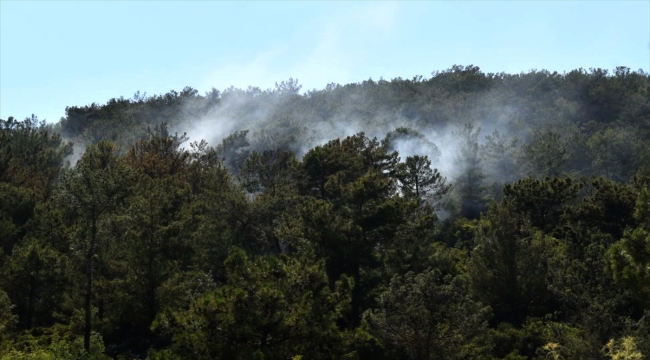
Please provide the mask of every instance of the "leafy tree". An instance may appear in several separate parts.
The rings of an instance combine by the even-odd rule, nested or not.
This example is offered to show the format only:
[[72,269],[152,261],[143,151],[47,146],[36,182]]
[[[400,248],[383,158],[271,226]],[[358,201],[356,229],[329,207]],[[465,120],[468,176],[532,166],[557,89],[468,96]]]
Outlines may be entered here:
[[128,195],[129,171],[118,162],[115,156],[116,148],[112,143],[102,142],[88,148],[74,169],[67,173],[62,182],[61,201],[75,216],[78,221],[74,230],[74,237],[72,245],[75,251],[83,260],[86,279],[85,284],[85,297],[84,306],[85,316],[84,347],[88,352],[90,348],[91,326],[91,314],[95,260],[102,243],[100,232],[100,224],[103,218],[111,211]]
[[635,129],[631,128],[626,128],[618,127],[616,128],[609,128],[600,130],[590,137],[587,144],[593,156],[593,160],[592,165],[596,174],[618,181],[627,181],[639,167],[639,162],[648,159],[642,159],[639,155],[643,153],[643,140]]
[[[439,253],[444,253],[448,250],[453,253],[457,249],[447,248],[437,241],[440,230],[436,215],[428,205],[417,206],[417,203],[411,202],[407,211],[409,215],[397,228],[393,236],[384,243],[378,255],[382,262],[383,279],[382,283],[387,284],[396,275],[403,275],[409,272],[419,273],[432,266],[433,258],[437,258]],[[456,256],[449,255],[443,259],[456,258]],[[445,265],[449,262],[444,260]],[[463,257],[458,254],[458,258]]]
[[617,340],[611,339],[603,348],[604,354],[613,360],[642,360],[644,357],[642,353],[638,351],[637,346],[633,337],[625,337]]
[[188,309],[191,303],[201,297],[217,289],[217,284],[213,278],[213,274],[199,271],[177,271],[159,287],[156,290],[160,303],[160,309],[159,313],[169,311],[177,311],[181,309]]
[[470,299],[459,277],[446,276],[438,269],[429,269],[420,274],[408,273],[403,276],[397,276],[392,279],[389,286],[378,301],[378,308],[364,313],[364,320],[377,335],[387,343],[402,350],[409,359],[459,359],[484,355],[489,348],[484,338],[490,309],[484,307]]
[[2,287],[9,291],[9,296],[15,306],[14,312],[18,317],[18,325],[20,329],[31,329],[35,327],[45,327],[53,325],[55,312],[61,311],[66,294],[70,292],[70,266],[68,258],[47,246],[43,246],[34,240],[30,240],[16,247],[12,255],[2,268]]
[[650,191],[646,188],[641,191],[637,200],[634,216],[639,225],[635,228],[628,229],[620,241],[612,245],[607,254],[609,265],[609,269],[615,280],[620,283],[633,290],[638,296],[641,301],[647,304],[650,292],[650,220]]
[[582,190],[584,196],[579,203],[566,207],[564,218],[571,222],[581,222],[591,227],[596,228],[603,233],[611,235],[615,239],[620,239],[625,229],[630,226],[634,226],[634,213],[637,195],[632,186],[611,181],[604,178],[596,178],[591,180],[589,184],[586,184]]
[[170,135],[164,123],[138,143],[118,162],[129,173],[132,183],[119,209],[106,222],[104,233],[106,245],[99,257],[101,264],[106,263],[104,277],[98,281],[95,293],[98,298],[99,314],[106,338],[112,345],[108,350],[109,354],[130,353],[143,354],[155,339],[149,329],[159,309],[158,287],[176,272],[187,270],[192,264],[194,248],[185,238],[195,227],[197,221],[184,214],[192,199],[192,161],[192,157],[200,157],[180,148],[186,136]]
[[28,222],[33,219],[37,198],[33,191],[25,187],[15,186],[10,183],[0,183],[0,196],[3,200],[0,206],[0,242],[4,254],[11,254],[15,245],[26,235]]
[[343,273],[353,277],[355,285],[352,296],[350,325],[359,325],[365,284],[362,278],[362,269],[376,266],[375,250],[391,238],[407,209],[406,203],[395,197],[395,187],[390,174],[395,172],[397,153],[388,154],[375,139],[368,139],[361,133],[342,140],[333,140],[322,147],[317,147],[305,155],[303,162],[309,177],[310,191],[318,198],[312,198],[299,205],[296,217],[288,219],[280,230],[281,237],[297,248],[313,247],[319,257],[325,257],[328,274],[332,279],[338,279]]
[[594,336],[582,328],[572,326],[572,324],[562,322],[536,320],[530,324],[542,327],[539,336],[547,343],[537,350],[537,354],[543,355],[547,358],[558,359],[593,358],[600,358],[600,353],[598,347],[599,343],[594,344]]
[[0,343],[4,343],[9,336],[13,331],[13,329],[17,322],[17,316],[13,314],[13,310],[14,306],[11,302],[9,297],[4,290],[0,289]]
[[485,163],[484,167],[489,178],[501,184],[511,182],[519,179],[522,169],[519,168],[520,149],[522,140],[517,137],[508,137],[495,129],[492,134],[486,135],[485,142],[481,147],[481,151],[483,155]]
[[533,132],[533,138],[531,142],[524,147],[524,158],[528,165],[528,174],[536,178],[555,177],[559,176],[564,173],[570,157],[567,140],[559,133],[552,130],[537,130]]
[[[338,139],[329,142],[322,146],[318,146],[308,151],[303,158],[303,164],[308,177],[308,186],[306,194],[323,199],[336,200],[338,186],[327,188],[329,182],[351,183],[368,172],[376,172],[385,179],[395,172],[395,167],[398,162],[397,152],[387,152],[376,139],[369,139],[362,132],[342,140]],[[386,191],[391,191],[393,187],[386,187]]]
[[446,179],[439,173],[437,169],[431,169],[431,161],[425,156],[416,155],[407,157],[404,163],[398,165],[395,177],[399,180],[401,192],[407,197],[426,201],[435,208],[439,207],[439,203],[443,197],[452,189],[451,185],[446,185]]
[[281,253],[286,246],[276,237],[275,232],[281,220],[281,215],[286,212],[292,212],[301,198],[299,193],[300,189],[304,189],[306,177],[302,168],[291,152],[287,151],[273,151],[269,150],[259,153],[254,151],[246,161],[240,175],[240,180],[243,186],[254,198],[251,207],[255,220],[253,226],[257,225],[264,239],[260,243],[265,243],[267,248],[277,253]]
[[271,196],[276,196],[290,188],[297,189],[299,184],[300,178],[298,163],[292,153],[288,151],[267,150],[263,152],[253,151],[247,159],[241,172],[240,177],[242,184],[247,191],[254,194],[267,194]]
[[579,192],[583,185],[580,181],[575,181],[568,177],[539,180],[531,178],[521,179],[514,183],[505,185],[503,191],[505,202],[510,202],[514,207],[514,211],[519,214],[525,215],[533,226],[549,232],[555,227],[559,225],[566,208],[577,198]]
[[233,248],[226,262],[228,273],[228,283],[193,301],[188,310],[161,313],[154,325],[155,330],[173,337],[174,345],[165,352],[171,355],[188,356],[193,359],[231,358],[236,359],[271,358],[292,358],[301,357],[318,359],[345,355],[346,349],[342,347],[342,338],[336,326],[337,320],[349,305],[350,283],[343,278],[330,290],[322,262],[311,262],[307,264],[304,259],[286,257],[267,257],[249,258],[241,249]]
[[111,275],[104,278],[98,285],[97,294],[101,294],[105,306],[101,308],[107,330],[105,335],[116,347],[110,351],[132,351],[138,353],[144,352],[152,340],[149,329],[159,309],[160,301],[156,290],[175,273],[190,268],[193,253],[191,245],[182,237],[184,224],[181,212],[184,203],[181,199],[188,193],[188,186],[175,178],[155,179],[142,176],[132,190],[132,194],[125,201],[126,209],[117,217],[113,219],[111,239],[114,245],[105,256],[110,259]]
[[494,312],[494,323],[504,321],[517,325],[522,324],[528,315],[543,315],[549,303],[546,287],[546,267],[545,256],[551,240],[533,229],[528,221],[517,214],[511,203],[505,200],[500,204],[493,206],[481,220],[478,230],[475,247],[471,253],[468,265],[468,272],[472,292],[476,298],[483,303],[491,306]]
[[179,148],[187,139],[186,135],[170,134],[165,122],[152,130],[148,129],[147,135],[140,141],[133,145],[123,160],[132,167],[142,171],[151,178],[163,178],[170,175],[177,174],[185,170],[189,162],[190,154],[186,151],[179,151]]
[[190,244],[192,250],[191,267],[204,272],[209,272],[217,279],[223,279],[225,272],[223,261],[227,258],[229,248],[234,245],[251,252],[262,251],[267,248],[266,239],[261,239],[257,231],[258,227],[245,192],[236,184],[226,169],[220,165],[202,165],[196,162],[191,164],[189,176],[194,188],[191,195],[186,193],[187,202],[180,210],[177,227],[179,239],[184,238],[185,243]]
[[27,234],[27,223],[34,218],[34,210],[38,203],[48,200],[52,194],[65,163],[64,159],[71,154],[71,144],[63,141],[60,135],[53,131],[53,127],[49,125],[33,116],[22,121],[18,121],[11,117],[6,120],[0,120],[0,200],[0,245],[5,254],[11,254],[14,245]]
[[302,87],[303,86],[298,84],[298,79],[289,78],[288,80],[282,81],[278,84],[276,81],[275,86],[275,92],[278,96],[282,96],[297,95]]
[[[610,325],[628,323],[631,316],[637,317],[638,309],[628,291],[622,291],[604,271],[607,266],[605,254],[615,240],[610,236],[579,223],[573,223],[556,230],[553,236],[558,240],[552,248],[547,260],[548,275],[547,286],[559,315],[556,319],[587,332],[590,336],[582,336],[583,340],[590,343],[592,349],[597,349],[616,333],[617,329]],[[568,346],[566,340],[558,338],[553,340]]]
[[90,351],[85,350],[83,344],[83,337],[79,337],[71,331],[71,327],[58,324],[48,328],[41,328],[38,332],[24,333],[19,336],[17,336],[15,340],[4,342],[4,348],[0,347],[0,359],[7,360],[30,360],[34,359],[45,360],[82,359],[89,358],[103,360],[111,359],[104,354],[104,344],[100,336],[95,332],[92,333]]
[[250,144],[246,137],[248,133],[248,130],[242,130],[234,133],[223,139],[221,143],[215,148],[217,155],[222,158],[225,164],[231,172],[235,175],[239,173],[240,168],[248,157],[250,153],[249,148]]
[[18,121],[11,117],[6,120],[0,120],[0,181],[10,183],[23,188],[32,189],[40,200],[47,199],[51,194],[55,186],[55,182],[59,177],[61,169],[64,165],[64,159],[72,153],[72,144],[63,141],[60,135],[53,131],[52,126],[38,120],[33,114],[31,118],[27,118],[23,121]]

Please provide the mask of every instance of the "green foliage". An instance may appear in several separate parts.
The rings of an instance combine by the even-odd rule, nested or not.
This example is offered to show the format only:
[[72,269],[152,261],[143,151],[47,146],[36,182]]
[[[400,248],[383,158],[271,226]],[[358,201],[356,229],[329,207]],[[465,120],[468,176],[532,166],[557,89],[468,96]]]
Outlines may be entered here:
[[627,181],[639,167],[639,159],[638,155],[643,153],[644,142],[638,132],[631,128],[607,128],[598,131],[591,136],[588,141],[588,145],[593,155],[593,159],[594,172],[602,175],[608,178],[619,181]]
[[389,175],[396,173],[397,153],[389,153],[374,139],[369,139],[361,133],[341,140],[332,141],[321,147],[316,147],[306,154],[303,160],[308,176],[310,186],[309,193],[316,197],[308,199],[297,207],[297,217],[288,218],[279,231],[280,237],[297,248],[313,248],[317,256],[325,258],[328,274],[333,280],[345,273],[354,279],[355,285],[349,326],[359,325],[362,304],[367,301],[367,279],[371,269],[378,266],[377,249],[387,245],[408,212],[409,203],[397,196],[393,178]]
[[568,207],[565,212],[564,216],[571,222],[580,222],[589,227],[593,227],[604,233],[612,236],[613,238],[618,239],[622,236],[625,229],[634,224],[634,211],[636,203],[637,195],[632,186],[625,184],[615,182],[604,178],[595,178],[587,185],[583,189],[584,196],[578,204]]
[[542,315],[548,304],[548,295],[546,289],[546,254],[551,240],[540,232],[534,230],[528,221],[515,212],[511,203],[504,201],[503,203],[493,206],[481,220],[478,230],[475,247],[471,253],[468,265],[468,272],[472,292],[479,301],[492,307],[496,322],[506,321],[518,325],[523,323],[527,316]]
[[108,243],[100,230],[107,215],[116,209],[128,194],[129,190],[128,185],[132,178],[131,173],[116,157],[116,148],[112,143],[100,142],[96,146],[92,146],[87,149],[75,168],[66,174],[62,182],[60,197],[61,205],[75,218],[76,222],[73,226],[71,243],[73,259],[82,264],[86,278],[84,308],[85,317],[84,346],[86,351],[90,351],[90,343],[92,330],[91,315],[94,273],[98,256],[101,264],[102,250],[106,248]]
[[378,308],[364,314],[364,320],[373,332],[386,343],[406,353],[409,359],[460,359],[483,356],[490,350],[485,338],[489,309],[484,307],[470,299],[460,278],[443,274],[439,269],[428,269],[418,275],[410,272],[402,276],[397,276],[392,279],[387,290],[382,293],[378,301]]
[[462,256],[457,249],[448,248],[439,243],[434,242],[438,234],[437,219],[428,206],[422,206],[418,208],[412,207],[409,220],[400,225],[391,239],[383,244],[381,251],[376,255],[382,260],[384,281],[386,285],[394,275],[402,275],[408,272],[419,272],[423,271],[433,264],[437,265],[439,256],[445,254],[442,258],[447,262],[447,258],[461,258]]
[[159,126],[156,126],[153,131],[149,129],[146,137],[133,145],[123,160],[132,167],[140,170],[152,178],[161,178],[182,172],[187,165],[189,160],[189,153],[185,151],[179,151],[179,147],[188,139],[185,134],[179,136],[178,134],[170,135],[165,122]]
[[507,322],[502,322],[490,331],[490,335],[494,343],[494,348],[492,352],[494,357],[506,360],[520,360],[532,358],[535,354],[537,348],[543,345],[542,339],[540,337],[538,332],[526,326],[516,327]]
[[0,242],[3,252],[10,255],[14,246],[19,240],[23,238],[26,232],[26,226],[29,220],[33,219],[36,202],[36,197],[33,191],[27,188],[16,186],[9,183],[0,183],[0,196],[3,200],[0,206]]
[[288,151],[280,151],[269,150],[262,152],[252,152],[245,162],[240,174],[241,183],[246,190],[251,193],[263,193],[269,196],[275,196],[279,195],[285,191],[298,190],[300,184],[295,182],[302,176],[298,163],[292,153]]
[[451,185],[446,185],[446,179],[439,173],[437,169],[431,169],[431,160],[426,156],[420,156],[416,155],[407,157],[404,163],[400,163],[397,168],[397,172],[395,176],[398,180],[400,184],[400,189],[403,195],[408,198],[421,199],[428,202],[435,208],[439,207],[440,200],[452,189]]
[[[362,132],[342,140],[338,139],[333,140],[322,146],[317,146],[306,153],[303,159],[303,164],[308,176],[308,194],[320,198],[334,200],[339,196],[344,195],[340,192],[342,184],[348,184],[371,172],[377,173],[376,176],[387,180],[388,175],[395,172],[395,166],[398,162],[397,152],[389,152],[381,146],[376,139],[369,139]],[[383,189],[388,192],[393,190],[392,184],[384,184]]]
[[505,184],[503,191],[504,201],[512,204],[514,212],[525,216],[530,221],[532,226],[549,232],[555,227],[559,225],[566,206],[570,205],[577,196],[579,191],[582,187],[581,182],[573,180],[567,177],[560,178],[547,178],[543,180],[538,180],[530,178],[522,179],[512,184]]
[[13,314],[13,308],[15,307],[11,302],[6,292],[0,289],[0,342],[4,342],[13,331],[15,326],[17,322],[17,316]]
[[223,139],[221,143],[215,149],[217,154],[223,161],[230,171],[234,174],[238,174],[241,166],[248,157],[250,152],[249,148],[250,144],[246,137],[248,133],[248,130],[242,130],[234,133]]
[[524,147],[524,153],[525,159],[529,167],[528,174],[534,174],[538,177],[542,178],[547,177],[556,177],[564,173],[569,160],[568,145],[568,140],[563,137],[562,134],[552,130],[538,130],[533,133],[533,141]]
[[31,118],[27,118],[22,122],[10,117],[6,120],[0,120],[0,182],[7,182],[23,188],[29,188],[39,195],[39,199],[45,199],[49,197],[60,174],[61,168],[64,164],[64,159],[72,153],[72,144],[63,141],[60,135],[53,131],[52,126],[38,120],[33,114]]
[[246,161],[241,171],[239,178],[241,184],[248,193],[254,196],[251,206],[251,217],[255,218],[256,241],[261,249],[277,253],[284,251],[287,245],[276,236],[276,231],[281,221],[282,214],[293,213],[296,205],[301,201],[300,190],[305,188],[306,176],[301,165],[289,151],[273,151],[269,150],[259,153],[254,151]]
[[644,359],[643,354],[637,350],[637,346],[633,337],[625,337],[619,340],[611,339],[603,348],[604,354],[613,360],[640,360]]
[[501,133],[495,129],[492,134],[485,136],[485,144],[480,145],[485,163],[485,167],[490,172],[489,177],[500,183],[515,181],[520,178],[522,171],[519,167],[521,139],[517,137],[510,138],[506,135]]
[[275,358],[291,358],[297,356],[309,358],[330,358],[344,355],[341,335],[335,323],[349,307],[349,295],[352,284],[346,279],[340,279],[331,291],[321,262],[307,264],[304,259],[288,257],[260,257],[251,259],[241,250],[234,247],[225,263],[228,270],[228,283],[192,302],[188,310],[180,309],[174,312],[162,312],[153,325],[155,330],[172,336],[175,345],[166,351],[194,359],[230,358],[234,359]]
[[18,316],[18,328],[23,329],[29,329],[36,327],[49,326],[53,324],[57,312],[61,311],[61,306],[70,287],[71,266],[67,257],[46,245],[43,245],[32,239],[16,247],[11,257],[4,263],[0,273],[2,277],[0,281],[1,286],[7,291],[10,299],[15,306],[12,311]]
[[[591,343],[596,349],[600,343],[607,341],[612,334],[613,328],[611,324],[621,324],[628,323],[627,317],[633,314],[639,310],[633,303],[629,293],[621,290],[605,272],[607,266],[606,255],[607,250],[615,240],[611,236],[577,224],[573,224],[557,230],[554,234],[557,240],[553,246],[548,259],[548,288],[554,298],[559,310],[561,320],[573,326],[588,330],[592,338]],[[558,339],[559,343],[564,343]]]
[[0,120],[0,200],[0,245],[5,254],[11,254],[14,245],[25,236],[27,223],[33,218],[35,205],[40,201],[46,201],[52,195],[65,163],[64,159],[72,153],[72,144],[63,141],[60,135],[53,131],[53,127],[33,116],[22,121],[18,121],[11,117],[6,120]]
[[41,328],[30,333],[24,333],[19,336],[13,341],[5,342],[3,347],[0,347],[0,359],[5,360],[53,360],[76,359],[111,359],[104,354],[104,344],[100,335],[96,333],[92,333],[90,351],[86,351],[84,348],[83,336],[79,336],[73,333],[69,327],[60,325],[56,325],[48,328]]
[[225,270],[223,264],[231,245],[235,245],[250,251],[260,250],[261,245],[265,245],[264,240],[259,238],[256,224],[245,193],[236,185],[227,170],[219,165],[214,166],[192,163],[191,170],[189,175],[195,185],[191,193],[185,193],[176,200],[181,204],[189,199],[179,210],[176,226],[178,239],[191,245],[192,253],[191,263],[186,265],[205,272],[210,272],[217,279],[222,278]]
[[574,327],[566,323],[551,321],[543,321],[539,320],[535,325],[541,327],[540,338],[547,343],[542,347],[537,349],[537,353],[553,359],[599,358],[599,354],[596,340],[593,335],[581,328]]
[[650,192],[647,188],[641,191],[637,200],[634,216],[639,225],[635,228],[629,229],[624,235],[623,239],[611,246],[607,254],[610,271],[616,281],[633,290],[638,296],[640,300],[647,304],[650,296]]

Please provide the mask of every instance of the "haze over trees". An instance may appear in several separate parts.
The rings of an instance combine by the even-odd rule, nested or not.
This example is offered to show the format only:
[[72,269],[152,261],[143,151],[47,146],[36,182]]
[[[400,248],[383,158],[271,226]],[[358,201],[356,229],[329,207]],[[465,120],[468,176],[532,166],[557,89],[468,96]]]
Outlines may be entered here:
[[577,70],[562,74],[539,71],[517,74],[486,74],[471,64],[433,73],[430,78],[372,80],[306,91],[292,78],[271,89],[214,89],[202,95],[191,87],[161,95],[112,98],[106,103],[66,107],[66,116],[53,124],[32,116],[21,121],[11,117],[0,122],[0,359],[547,359],[640,359],[650,353],[650,75],[629,68]]

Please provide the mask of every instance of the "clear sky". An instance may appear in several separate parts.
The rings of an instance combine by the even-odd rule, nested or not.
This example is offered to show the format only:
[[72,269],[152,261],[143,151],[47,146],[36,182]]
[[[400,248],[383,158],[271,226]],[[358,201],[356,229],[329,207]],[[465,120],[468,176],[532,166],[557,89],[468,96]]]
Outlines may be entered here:
[[449,69],[453,64],[478,66],[485,72],[521,73],[533,69],[563,72],[578,68],[603,68],[612,71],[617,65],[648,72],[650,67],[650,1],[489,1],[325,2],[303,1],[276,2],[168,1],[18,1],[0,0],[0,119],[12,116],[22,119],[34,113],[41,119],[57,121],[64,115],[66,106],[106,103],[110,98],[123,96],[130,99],[137,90],[152,95],[191,86],[203,93],[214,87],[221,90],[231,86],[244,88],[250,85],[266,89],[291,77],[298,79],[304,90],[320,89],[333,82],[342,84],[370,79],[422,76],[429,77],[433,71]]

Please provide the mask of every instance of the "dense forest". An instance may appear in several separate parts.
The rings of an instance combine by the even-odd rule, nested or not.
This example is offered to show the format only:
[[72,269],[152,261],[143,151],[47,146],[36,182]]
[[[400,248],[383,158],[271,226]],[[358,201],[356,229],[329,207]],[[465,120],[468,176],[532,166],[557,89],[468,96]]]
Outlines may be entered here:
[[105,103],[68,107],[59,122],[44,122],[34,115],[21,121],[11,117],[0,122],[0,359],[642,359],[650,356],[650,74],[628,68],[577,70],[566,73],[533,70],[522,74],[486,73],[472,66],[456,66],[425,77],[327,85],[325,89],[306,91],[292,78],[264,91],[259,88],[212,90],[203,95],[190,87],[160,95],[135,94],[132,98],[114,98]]

